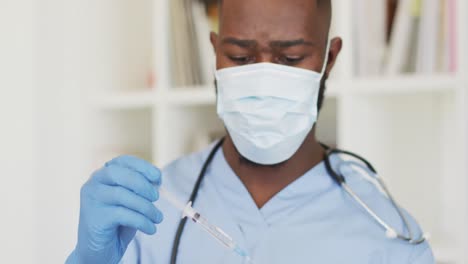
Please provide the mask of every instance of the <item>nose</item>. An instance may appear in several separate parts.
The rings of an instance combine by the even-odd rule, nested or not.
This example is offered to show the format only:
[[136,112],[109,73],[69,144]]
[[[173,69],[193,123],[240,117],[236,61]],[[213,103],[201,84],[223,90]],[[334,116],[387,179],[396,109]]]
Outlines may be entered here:
[[275,63],[274,57],[272,53],[267,51],[263,51],[265,52],[260,52],[256,57],[255,63]]

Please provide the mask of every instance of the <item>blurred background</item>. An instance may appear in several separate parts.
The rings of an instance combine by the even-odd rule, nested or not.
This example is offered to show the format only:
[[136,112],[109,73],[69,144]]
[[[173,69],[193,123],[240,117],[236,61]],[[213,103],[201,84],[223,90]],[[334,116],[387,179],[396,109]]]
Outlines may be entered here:
[[[209,32],[217,28],[216,1],[180,0],[0,0],[0,114],[2,122],[0,133],[1,216],[0,221],[0,254],[4,263],[63,263],[75,245],[79,211],[79,189],[93,171],[113,157],[123,154],[132,154],[146,159],[161,167],[181,155],[200,149],[223,134],[222,123],[216,118],[213,79],[214,56],[209,41]],[[464,0],[334,0],[332,37],[341,36],[344,41],[344,50],[328,83],[326,102],[318,123],[319,137],[323,142],[359,153],[370,160],[389,184],[398,201],[419,220],[424,229],[432,234],[432,243],[438,263],[454,264],[468,263],[468,76],[468,2]]]

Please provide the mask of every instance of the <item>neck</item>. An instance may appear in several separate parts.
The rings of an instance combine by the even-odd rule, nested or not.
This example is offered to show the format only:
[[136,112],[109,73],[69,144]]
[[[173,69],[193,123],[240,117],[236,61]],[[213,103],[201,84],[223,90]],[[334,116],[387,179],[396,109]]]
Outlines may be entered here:
[[315,128],[309,134],[297,152],[287,161],[278,165],[270,166],[264,166],[251,164],[242,160],[241,156],[238,152],[228,134],[223,145],[223,152],[229,165],[244,184],[259,208],[263,207],[272,197],[294,181],[299,178],[323,160],[324,154],[324,150],[315,138]]

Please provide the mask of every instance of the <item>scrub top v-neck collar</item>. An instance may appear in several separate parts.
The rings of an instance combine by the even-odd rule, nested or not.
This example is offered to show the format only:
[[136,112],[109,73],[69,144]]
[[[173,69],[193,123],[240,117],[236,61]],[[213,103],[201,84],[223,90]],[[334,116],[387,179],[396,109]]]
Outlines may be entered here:
[[336,187],[330,177],[328,176],[323,162],[321,162],[297,179],[291,183],[269,200],[263,207],[259,209],[247,189],[226,161],[223,151],[220,149],[212,161],[210,173],[210,178],[219,194],[220,202],[226,207],[233,220],[237,224],[245,238],[251,249],[260,240],[269,229],[281,225],[287,225],[289,219],[294,212],[301,209],[303,204],[331,188]]

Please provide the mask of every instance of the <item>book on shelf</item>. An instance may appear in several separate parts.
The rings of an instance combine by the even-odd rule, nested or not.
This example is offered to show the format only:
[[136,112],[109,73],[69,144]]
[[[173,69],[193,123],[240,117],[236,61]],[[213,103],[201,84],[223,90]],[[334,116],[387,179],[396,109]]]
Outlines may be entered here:
[[[352,28],[354,63],[354,73],[359,76],[378,75],[396,75],[404,73],[412,73],[431,74],[441,72],[455,72],[457,68],[457,48],[456,5],[458,0],[353,0],[352,18],[353,22]],[[215,60],[214,51],[209,40],[210,31],[216,31],[218,22],[216,0],[170,0],[171,52],[171,70],[174,87],[188,87],[211,84],[215,67]]]
[[456,44],[457,39],[456,18],[456,0],[355,0],[353,22],[355,66],[357,75],[395,75],[405,73],[411,73],[432,74],[440,72],[456,72],[457,57]]
[[209,6],[205,2],[197,0],[170,0],[170,6],[171,44],[172,66],[171,64],[172,79],[176,87],[184,87],[208,84],[213,81],[215,62],[214,52],[209,39],[210,33],[213,27],[212,25],[216,19],[209,15],[208,10],[211,13],[218,13]]
[[376,75],[381,73],[383,65],[383,59],[385,54],[386,38],[386,3],[382,0],[352,0],[355,2],[353,6],[353,16],[355,23],[353,29],[355,51],[355,73],[359,75]]

